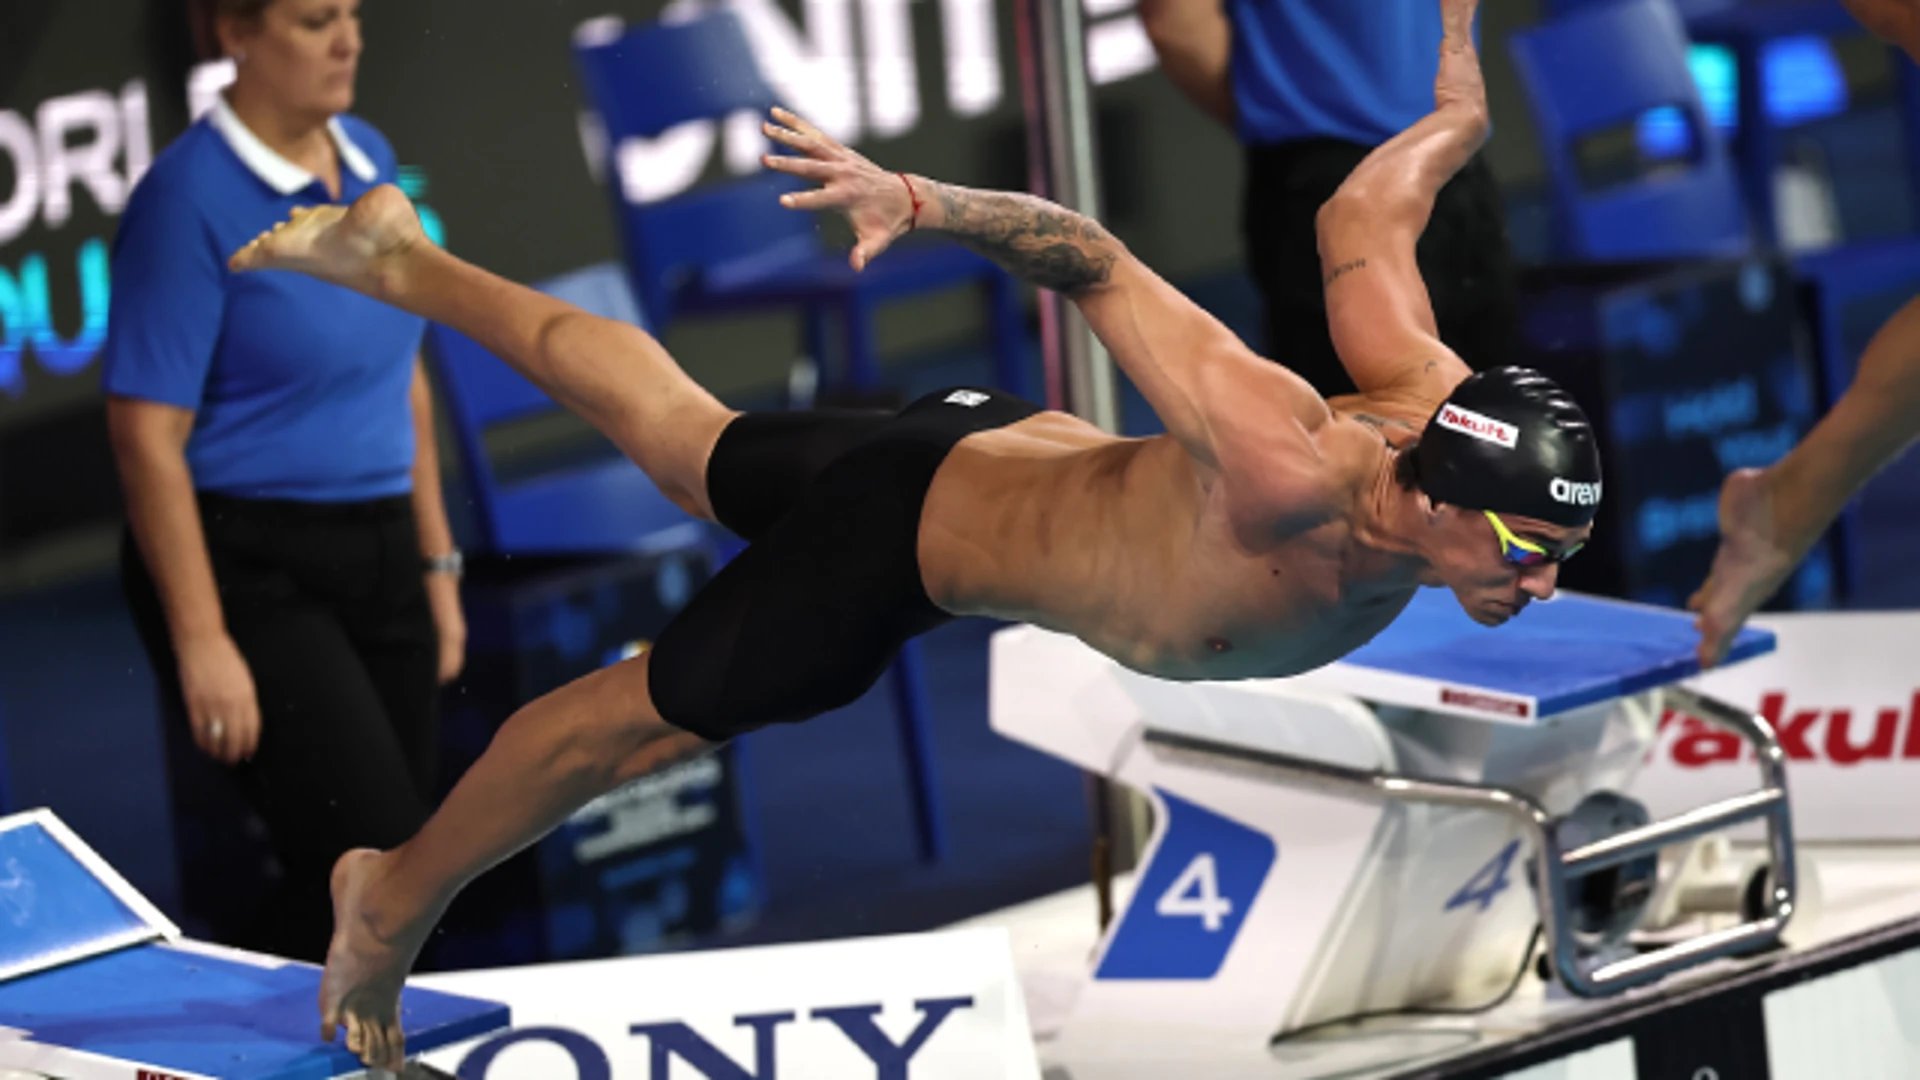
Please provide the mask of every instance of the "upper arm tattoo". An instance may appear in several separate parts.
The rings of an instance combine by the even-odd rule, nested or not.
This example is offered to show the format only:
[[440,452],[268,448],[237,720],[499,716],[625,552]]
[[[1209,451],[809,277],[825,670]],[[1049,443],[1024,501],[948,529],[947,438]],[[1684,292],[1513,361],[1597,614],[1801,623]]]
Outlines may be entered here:
[[1351,272],[1365,268],[1367,264],[1363,257],[1333,266],[1327,273],[1323,281],[1323,287],[1329,286],[1337,279]]
[[1355,413],[1351,416],[1356,420],[1377,428],[1392,427],[1417,433],[1417,429],[1411,424],[1403,420],[1388,418],[1366,413]]
[[1071,295],[1107,282],[1119,253],[1116,242],[1096,221],[1030,195],[979,191],[943,185],[936,189],[947,218],[943,229],[1021,278],[1047,289]]
[[1401,444],[1392,436],[1388,434],[1388,429],[1393,429],[1395,433],[1417,436],[1420,429],[1408,422],[1367,413],[1352,413],[1351,418],[1374,428],[1389,445],[1397,447]]

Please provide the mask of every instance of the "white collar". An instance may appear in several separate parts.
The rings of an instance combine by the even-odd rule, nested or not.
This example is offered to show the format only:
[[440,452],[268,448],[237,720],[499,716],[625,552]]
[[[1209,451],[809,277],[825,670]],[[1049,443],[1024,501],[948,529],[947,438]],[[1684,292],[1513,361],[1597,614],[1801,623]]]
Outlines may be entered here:
[[[208,115],[210,122],[246,166],[279,194],[290,195],[312,184],[316,178],[269,147],[255,135],[232,109],[223,94],[216,96]],[[328,128],[341,160],[361,181],[370,183],[378,177],[374,162],[352,141],[337,117],[328,120]]]

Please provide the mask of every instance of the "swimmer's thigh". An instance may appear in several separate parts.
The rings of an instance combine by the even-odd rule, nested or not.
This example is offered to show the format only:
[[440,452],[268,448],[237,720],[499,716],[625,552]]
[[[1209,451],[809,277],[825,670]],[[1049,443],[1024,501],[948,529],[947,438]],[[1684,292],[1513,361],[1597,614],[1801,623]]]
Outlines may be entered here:
[[906,641],[950,618],[926,600],[916,559],[919,500],[860,485],[824,484],[721,570],[663,632],[650,657],[649,688],[655,707],[666,722],[717,743],[768,724],[798,722],[854,702],[877,681]]

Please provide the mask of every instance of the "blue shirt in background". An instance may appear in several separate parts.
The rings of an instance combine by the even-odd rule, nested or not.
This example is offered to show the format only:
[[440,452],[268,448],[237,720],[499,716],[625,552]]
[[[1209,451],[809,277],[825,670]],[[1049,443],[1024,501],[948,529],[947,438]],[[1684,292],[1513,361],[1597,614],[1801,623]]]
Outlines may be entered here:
[[1439,5],[1432,0],[1227,0],[1232,29],[1230,73],[1239,136],[1243,143],[1256,144],[1315,137],[1335,137],[1371,146],[1386,141],[1434,110],[1433,89],[1443,31]]
[[[114,241],[110,322],[102,360],[103,389],[109,394],[170,404],[197,414],[185,454],[197,489],[243,497],[342,503],[410,492],[416,438],[408,394],[425,322],[348,290],[291,272],[230,273],[225,260],[259,233],[286,219],[293,207],[331,202],[323,183],[259,142],[222,100],[159,156],[131,195]],[[396,176],[396,162],[389,143],[369,123],[344,115],[330,125],[340,160],[343,203]]]

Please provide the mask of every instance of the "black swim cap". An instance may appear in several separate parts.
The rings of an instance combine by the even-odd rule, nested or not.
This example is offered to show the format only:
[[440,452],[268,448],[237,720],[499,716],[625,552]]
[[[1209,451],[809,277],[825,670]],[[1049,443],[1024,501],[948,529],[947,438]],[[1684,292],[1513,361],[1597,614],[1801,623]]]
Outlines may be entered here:
[[1584,526],[1593,520],[1601,499],[1601,463],[1593,431],[1583,411],[1560,386],[1536,370],[1508,366],[1477,373],[1459,384],[1432,417],[1413,451],[1419,486],[1434,502],[1529,517],[1567,527]]

